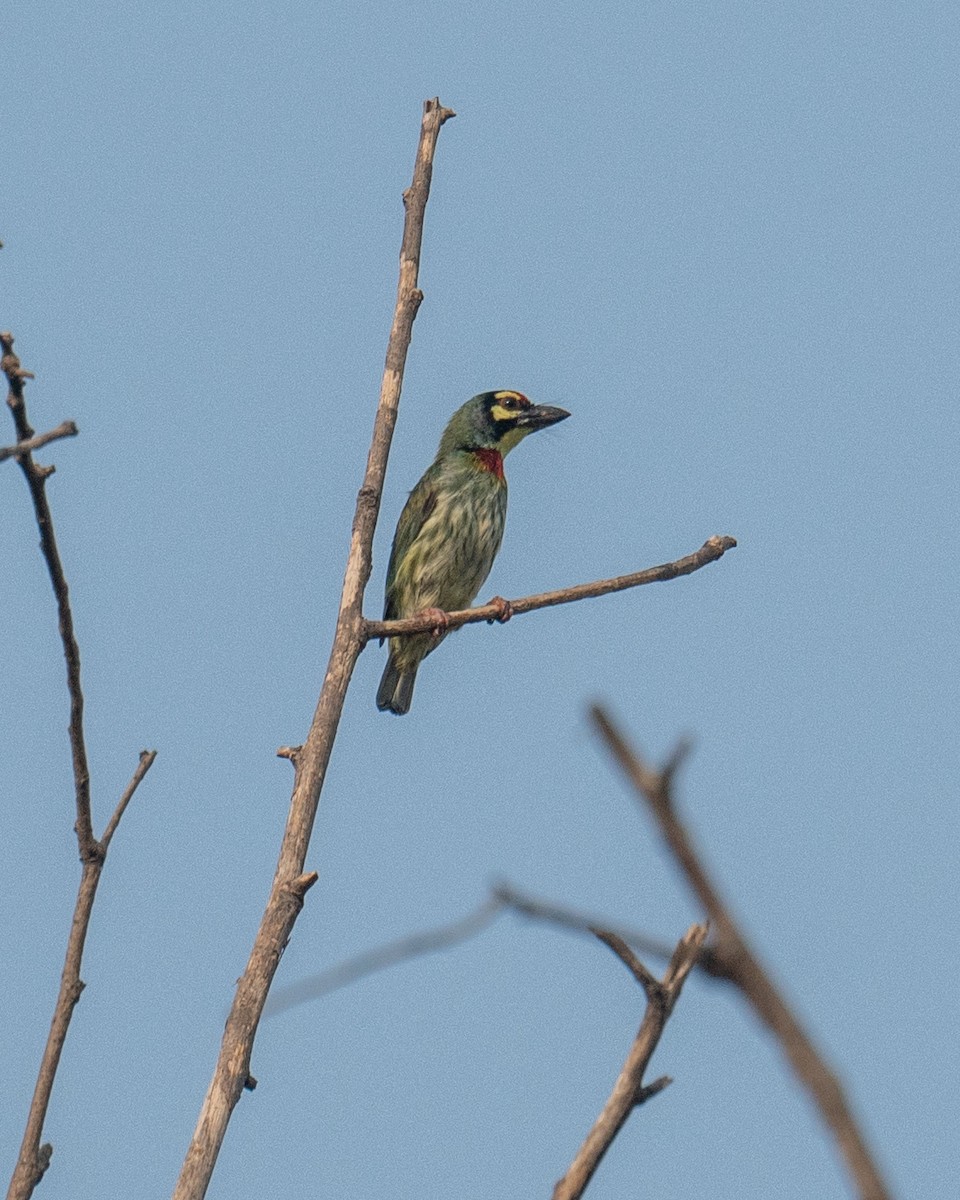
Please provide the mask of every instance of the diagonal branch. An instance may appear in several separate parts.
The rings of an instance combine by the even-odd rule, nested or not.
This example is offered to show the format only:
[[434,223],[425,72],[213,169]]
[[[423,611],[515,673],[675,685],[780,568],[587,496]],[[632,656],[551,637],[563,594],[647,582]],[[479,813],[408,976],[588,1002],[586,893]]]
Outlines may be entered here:
[[1,333],[0,343],[3,353],[1,365],[9,386],[7,403],[14,420],[19,445],[12,448],[28,483],[41,538],[41,548],[51,579],[59,613],[59,626],[67,667],[67,680],[71,706],[69,732],[74,774],[77,834],[82,872],[64,960],[60,986],[16,1164],[8,1191],[8,1200],[27,1200],[49,1166],[53,1147],[39,1144],[59,1063],[74,1010],[84,986],[80,976],[85,941],[109,843],[130,800],[155,759],[156,751],[142,752],[140,762],[111,819],[102,840],[97,842],[92,829],[89,778],[83,728],[83,699],[80,682],[80,655],[74,632],[67,584],[58,549],[44,484],[54,468],[38,466],[32,459],[31,450],[63,436],[73,436],[78,431],[71,421],[46,434],[35,437],[26,414],[23,383],[34,376],[23,369],[13,349],[14,339],[10,333]]
[[708,931],[706,925],[693,925],[676,946],[662,980],[657,980],[636,958],[625,942],[609,932],[596,931],[596,935],[622,959],[644,988],[647,996],[647,1005],[641,1025],[609,1097],[567,1172],[554,1188],[552,1200],[579,1200],[605,1154],[632,1111],[670,1083],[669,1077],[662,1077],[644,1086],[643,1077],[689,974],[696,962]]
[[656,820],[669,849],[716,929],[716,944],[712,947],[718,975],[726,977],[740,989],[750,1006],[778,1040],[798,1079],[809,1093],[836,1142],[861,1200],[889,1200],[889,1192],[848,1104],[841,1085],[750,948],[714,884],[673,804],[672,778],[686,750],[680,748],[662,772],[655,771],[644,762],[603,708],[596,706],[590,711],[594,724],[639,797],[645,801]]
[[413,324],[423,296],[418,286],[420,250],[435,151],[441,126],[455,114],[436,99],[425,102],[412,184],[404,194],[405,217],[395,313],[388,343],[378,409],[363,483],[358,495],[336,629],[321,693],[305,744],[286,753],[296,769],[291,802],[272,888],[246,967],[239,981],[223,1035],[219,1056],[174,1193],[174,1200],[200,1200],[205,1195],[229,1121],[249,1075],[253,1043],[269,989],[283,951],[315,875],[303,875],[303,868],[345,696],[357,660],[366,642],[362,610],[363,593],[371,571],[373,538]]
[[[735,538],[714,535],[696,552],[678,560],[629,574],[542,593],[506,602],[506,611],[513,615],[596,597],[690,574],[715,561],[737,545]],[[433,631],[437,625],[436,612],[389,621],[364,621],[364,640],[409,635]],[[474,608],[447,613],[445,628],[456,628],[469,623],[503,621],[504,601],[499,601]]]
[[640,960],[626,941],[613,932],[598,927],[591,930],[596,938],[608,946],[621,960],[644,990],[650,1002],[656,1002],[659,998],[661,984]]

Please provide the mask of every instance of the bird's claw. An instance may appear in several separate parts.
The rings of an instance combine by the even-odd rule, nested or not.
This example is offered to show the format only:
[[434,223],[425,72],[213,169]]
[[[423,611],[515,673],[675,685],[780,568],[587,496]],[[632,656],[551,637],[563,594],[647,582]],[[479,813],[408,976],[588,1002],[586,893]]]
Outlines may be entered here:
[[449,624],[447,613],[443,610],[435,607],[431,607],[423,610],[417,615],[424,617],[430,617],[433,623],[430,632],[434,638],[438,638],[447,631]]
[[488,602],[488,606],[496,607],[498,611],[495,617],[489,619],[487,623],[491,625],[495,621],[502,624],[510,620],[513,615],[514,610],[510,602],[499,596],[495,596]]

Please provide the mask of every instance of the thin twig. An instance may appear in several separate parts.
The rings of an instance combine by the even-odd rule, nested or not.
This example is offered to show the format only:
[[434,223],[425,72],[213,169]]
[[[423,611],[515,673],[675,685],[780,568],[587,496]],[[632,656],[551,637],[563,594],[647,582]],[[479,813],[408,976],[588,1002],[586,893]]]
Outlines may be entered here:
[[598,931],[597,935],[620,956],[645,989],[647,1004],[641,1025],[611,1093],[595,1123],[563,1178],[558,1181],[553,1192],[553,1200],[578,1200],[583,1194],[599,1164],[634,1108],[662,1090],[670,1081],[668,1077],[661,1077],[649,1085],[644,1085],[643,1076],[707,935],[707,926],[694,924],[676,946],[662,980],[658,980],[638,961],[623,941],[608,932]]
[[100,840],[101,849],[105,855],[114,834],[134,794],[155,760],[158,752],[154,750],[148,751],[141,751],[138,765],[126,788],[121,796]]
[[594,936],[610,948],[621,960],[637,981],[644,989],[648,997],[652,1001],[657,997],[660,985],[657,979],[639,959],[626,941],[613,932],[596,926],[592,931]]
[[68,420],[51,430],[18,443],[16,445],[0,448],[0,462],[31,452],[59,439],[76,436],[79,431],[73,420]]
[[303,867],[346,692],[356,661],[366,642],[362,612],[363,593],[371,572],[373,538],[413,323],[423,296],[418,287],[420,249],[434,155],[441,126],[454,114],[436,99],[425,102],[412,186],[404,193],[405,216],[396,306],[388,344],[378,409],[363,483],[358,494],[338,618],[326,674],[309,733],[302,747],[290,755],[295,768],[293,792],[272,889],[245,969],[239,981],[223,1035],[219,1056],[173,1196],[177,1200],[200,1200],[205,1195],[229,1121],[248,1078],[254,1038],[273,977],[302,905],[308,884]]
[[[508,612],[513,615],[596,597],[690,574],[715,561],[737,545],[736,539],[728,536],[713,536],[696,552],[678,560],[626,575],[591,582],[508,601]],[[431,631],[437,624],[437,614],[433,612],[390,621],[364,621],[365,640],[409,635]],[[445,628],[455,628],[468,624],[503,620],[504,607],[501,601],[465,610],[459,610],[445,614]]]
[[837,1145],[861,1200],[889,1200],[889,1193],[878,1168],[853,1115],[840,1084],[747,943],[707,871],[685,827],[676,814],[671,791],[672,777],[681,756],[674,755],[666,770],[658,773],[647,765],[601,706],[590,710],[594,724],[639,797],[647,803],[672,854],[716,929],[716,942],[712,950],[719,972],[737,986],[758,1016],[778,1040],[799,1081],[806,1088]]
[[475,936],[488,926],[505,908],[504,903],[494,896],[487,899],[471,913],[455,921],[410,935],[355,956],[311,977],[277,989],[265,1007],[265,1017],[270,1017],[326,995],[369,975],[414,958],[448,948]]
[[9,386],[7,404],[13,416],[18,442],[11,456],[16,457],[26,477],[41,538],[41,547],[56,598],[61,638],[67,667],[67,680],[71,711],[69,733],[73,764],[77,835],[82,872],[66,950],[59,991],[30,1106],[22,1142],[7,1194],[9,1200],[27,1200],[49,1166],[53,1147],[40,1142],[59,1063],[73,1012],[84,986],[80,976],[84,946],[94,902],[110,840],[132,796],[156,757],[156,751],[143,752],[137,769],[108,824],[103,839],[98,842],[93,834],[88,770],[83,728],[83,699],[80,681],[80,655],[74,632],[68,589],[44,486],[53,469],[36,465],[30,451],[58,437],[73,436],[77,431],[70,421],[47,434],[35,437],[26,414],[23,383],[34,376],[23,369],[13,349],[14,339],[10,333],[1,333],[0,342],[3,354],[1,365]]

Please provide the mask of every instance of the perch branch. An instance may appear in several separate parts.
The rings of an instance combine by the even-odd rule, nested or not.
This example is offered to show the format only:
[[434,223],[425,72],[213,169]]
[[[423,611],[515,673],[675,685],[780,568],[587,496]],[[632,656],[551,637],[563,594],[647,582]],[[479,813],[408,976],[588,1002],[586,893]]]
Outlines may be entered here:
[[[715,561],[737,545],[736,540],[728,536],[713,536],[696,552],[678,560],[633,573],[529,596],[507,602],[512,616],[536,610],[600,596],[690,574]],[[365,640],[409,635],[432,631],[437,625],[437,615],[433,613],[388,621],[364,621]],[[456,628],[466,624],[502,620],[503,606],[501,602],[446,613],[446,627]]]
[[13,349],[14,339],[10,333],[1,333],[2,368],[9,385],[7,404],[13,417],[18,441],[10,456],[16,457],[26,477],[40,534],[42,552],[52,584],[59,614],[59,627],[66,664],[70,709],[69,736],[73,765],[77,835],[82,872],[66,950],[59,991],[32,1098],[22,1142],[7,1194],[9,1200],[27,1200],[49,1166],[53,1147],[39,1144],[59,1063],[72,1015],[84,986],[80,976],[83,952],[95,898],[110,840],[128,804],[157,754],[143,751],[138,768],[120,800],[101,841],[97,842],[92,829],[89,777],[83,727],[83,699],[80,676],[80,652],[75,637],[67,583],[58,549],[45,486],[53,468],[37,466],[30,451],[60,437],[76,435],[74,423],[66,421],[57,429],[36,437],[25,412],[24,383],[34,375],[23,369]]
[[315,713],[304,745],[289,754],[295,770],[290,807],[270,895],[245,969],[238,983],[222,1039],[219,1056],[174,1193],[173,1200],[200,1200],[205,1195],[229,1121],[248,1078],[254,1039],[273,977],[302,905],[309,878],[303,875],[304,862],[349,681],[366,640],[362,612],[363,593],[371,571],[373,538],[413,324],[422,298],[418,280],[421,240],[435,151],[441,126],[454,114],[436,99],[425,102],[412,184],[403,197],[405,213],[395,311],[387,348],[379,403],[363,482],[358,495],[336,628],[326,672]]
[[774,1034],[800,1083],[806,1088],[837,1145],[861,1200],[889,1200],[889,1193],[837,1079],[750,948],[713,883],[686,828],[676,814],[672,793],[672,778],[686,750],[681,747],[662,772],[648,767],[603,708],[595,706],[590,712],[596,728],[637,794],[648,805],[672,854],[716,930],[716,940],[712,950],[718,972],[737,986],[762,1022]]
[[708,931],[706,925],[693,925],[677,945],[662,980],[657,980],[639,961],[623,940],[608,932],[597,930],[596,935],[618,955],[645,990],[647,1005],[641,1025],[609,1097],[567,1172],[554,1188],[552,1200],[576,1200],[581,1197],[605,1154],[635,1107],[643,1103],[669,1084],[669,1077],[662,1077],[644,1086],[643,1076],[681,992],[686,979],[695,964]]

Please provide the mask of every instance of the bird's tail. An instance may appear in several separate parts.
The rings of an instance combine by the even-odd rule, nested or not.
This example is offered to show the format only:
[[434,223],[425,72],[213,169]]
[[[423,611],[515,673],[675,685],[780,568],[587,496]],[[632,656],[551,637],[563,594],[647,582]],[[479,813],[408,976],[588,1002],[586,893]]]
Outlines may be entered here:
[[417,672],[417,668],[402,671],[397,668],[390,654],[379,686],[376,699],[377,708],[382,711],[388,710],[398,715],[406,714],[410,709]]

